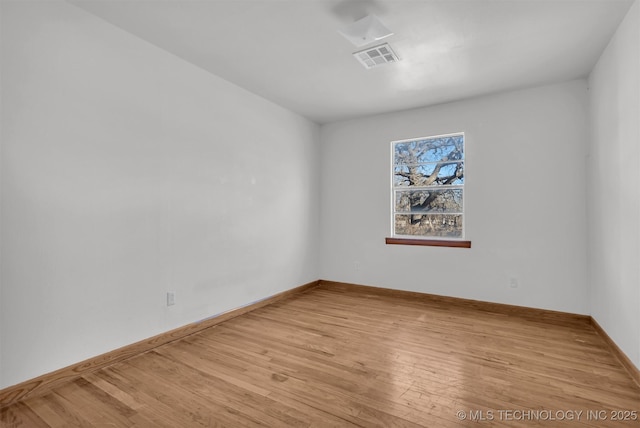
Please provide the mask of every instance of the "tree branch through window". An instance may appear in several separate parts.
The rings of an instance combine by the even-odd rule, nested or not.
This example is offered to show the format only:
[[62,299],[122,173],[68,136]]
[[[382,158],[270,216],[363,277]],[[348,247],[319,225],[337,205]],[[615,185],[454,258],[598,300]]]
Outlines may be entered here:
[[464,171],[464,134],[453,134],[444,136],[431,137],[420,139],[393,142],[393,235],[397,236],[455,238],[459,239],[464,237],[463,223]]

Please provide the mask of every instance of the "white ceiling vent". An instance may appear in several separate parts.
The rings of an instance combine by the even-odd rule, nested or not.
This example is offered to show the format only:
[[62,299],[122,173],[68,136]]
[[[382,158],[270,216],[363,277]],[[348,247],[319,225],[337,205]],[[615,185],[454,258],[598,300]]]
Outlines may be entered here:
[[386,43],[357,52],[356,51],[353,55],[367,70],[384,64],[391,63],[399,61],[399,59],[393,51],[388,43]]

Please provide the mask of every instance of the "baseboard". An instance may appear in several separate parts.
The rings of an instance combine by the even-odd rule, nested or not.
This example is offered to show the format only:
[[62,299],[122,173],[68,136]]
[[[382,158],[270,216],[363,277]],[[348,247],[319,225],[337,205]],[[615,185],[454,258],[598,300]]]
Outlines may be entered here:
[[305,292],[316,287],[327,287],[335,290],[356,291],[362,294],[396,297],[427,301],[433,303],[468,307],[473,309],[501,315],[518,317],[532,321],[563,325],[573,325],[592,326],[607,344],[634,381],[640,385],[640,371],[595,320],[592,316],[467,299],[416,292],[325,280],[318,280],[274,295],[261,300],[167,332],[55,371],[7,388],[0,390],[0,408],[13,404],[26,398],[42,395],[59,385],[72,381],[92,372],[143,353],[170,342],[175,341],[256,309],[279,301],[296,294]]
[[640,370],[635,365],[628,357],[611,338],[601,326],[597,322],[593,317],[590,317],[591,324],[596,331],[601,337],[609,346],[611,350],[615,357],[619,360],[622,365],[628,372],[632,378],[640,388]]
[[389,296],[419,300],[442,304],[451,305],[459,307],[466,307],[485,312],[508,316],[523,318],[531,321],[562,325],[588,326],[590,323],[590,316],[565,312],[519,306],[453,297],[418,292],[392,289],[380,287],[323,280],[320,280],[320,286],[326,286],[336,289],[340,289],[356,291],[365,294],[370,294],[384,296]]
[[482,301],[401,290],[324,280],[320,280],[320,287],[329,287],[333,289],[356,291],[362,294],[366,294],[404,298],[427,301],[434,303],[467,307],[482,311],[509,316],[515,316],[529,320],[559,325],[586,326],[592,326],[609,347],[612,353],[618,360],[634,381],[640,386],[640,371],[628,357],[608,335],[592,316],[541,309]]
[[13,404],[26,398],[42,395],[56,387],[64,383],[72,381],[92,372],[148,351],[170,342],[178,340],[243,314],[284,299],[293,295],[307,291],[319,285],[319,281],[315,281],[274,295],[253,303],[211,317],[155,336],[58,370],[4,389],[0,390],[0,408]]

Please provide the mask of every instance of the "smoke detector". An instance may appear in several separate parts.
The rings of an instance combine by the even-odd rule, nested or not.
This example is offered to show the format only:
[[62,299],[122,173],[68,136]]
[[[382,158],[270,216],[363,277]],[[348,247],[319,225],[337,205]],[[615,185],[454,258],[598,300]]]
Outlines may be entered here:
[[395,34],[390,30],[374,15],[368,15],[337,31],[353,44],[357,47],[361,47]]
[[399,59],[388,43],[386,43],[372,47],[353,53],[354,57],[367,69],[370,69],[385,64],[399,61]]

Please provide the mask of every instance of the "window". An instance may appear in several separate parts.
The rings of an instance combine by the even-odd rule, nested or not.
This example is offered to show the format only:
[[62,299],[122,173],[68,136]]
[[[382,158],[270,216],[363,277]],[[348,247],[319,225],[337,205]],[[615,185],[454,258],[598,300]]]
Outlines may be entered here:
[[[409,238],[447,240],[463,240],[464,233],[464,133],[445,135],[392,142],[392,205],[393,209],[392,222],[392,231],[394,238],[388,238],[387,243],[411,243],[409,242],[388,242],[397,238]],[[406,239],[395,239],[395,241],[406,241]],[[442,245],[441,241],[431,245]]]

